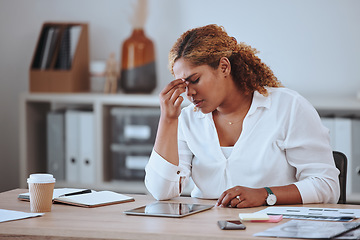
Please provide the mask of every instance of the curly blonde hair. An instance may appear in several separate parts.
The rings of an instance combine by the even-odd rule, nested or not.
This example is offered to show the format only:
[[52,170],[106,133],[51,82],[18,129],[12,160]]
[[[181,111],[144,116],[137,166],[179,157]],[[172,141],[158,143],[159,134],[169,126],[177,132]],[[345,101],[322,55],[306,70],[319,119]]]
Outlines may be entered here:
[[174,76],[173,67],[177,59],[183,58],[192,63],[195,67],[206,64],[215,69],[219,66],[219,60],[223,57],[227,57],[231,64],[231,74],[237,87],[246,94],[252,94],[255,90],[265,96],[268,94],[265,87],[281,87],[282,85],[277,79],[270,68],[265,64],[256,55],[259,51],[244,43],[237,43],[236,39],[228,35],[222,26],[213,24],[188,30],[179,37],[171,49],[169,55],[169,69]]

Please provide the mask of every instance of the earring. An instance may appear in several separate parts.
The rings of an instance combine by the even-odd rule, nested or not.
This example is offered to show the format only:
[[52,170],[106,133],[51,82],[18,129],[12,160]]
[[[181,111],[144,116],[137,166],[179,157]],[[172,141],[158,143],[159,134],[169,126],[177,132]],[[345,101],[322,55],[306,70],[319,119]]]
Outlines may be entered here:
[[199,110],[197,107],[194,107],[193,111],[196,112]]

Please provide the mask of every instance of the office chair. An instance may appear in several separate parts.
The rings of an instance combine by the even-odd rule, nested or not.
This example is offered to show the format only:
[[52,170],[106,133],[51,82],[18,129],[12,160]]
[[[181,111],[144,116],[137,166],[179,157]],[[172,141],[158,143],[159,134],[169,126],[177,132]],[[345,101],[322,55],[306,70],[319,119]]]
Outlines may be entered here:
[[336,167],[338,168],[340,172],[339,176],[340,190],[340,197],[338,203],[343,204],[347,203],[346,202],[346,188],[347,168],[347,159],[346,155],[342,153],[337,151],[333,151],[333,155]]

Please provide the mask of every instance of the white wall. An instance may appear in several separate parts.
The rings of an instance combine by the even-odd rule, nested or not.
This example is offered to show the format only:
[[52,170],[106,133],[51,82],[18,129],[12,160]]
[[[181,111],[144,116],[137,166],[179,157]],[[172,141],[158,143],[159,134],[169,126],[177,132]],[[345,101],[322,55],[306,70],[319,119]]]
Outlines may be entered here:
[[[149,0],[149,16],[146,28],[147,35],[155,41],[157,52],[158,87],[153,94],[157,94],[163,86],[172,79],[167,69],[167,54],[173,43],[181,33],[190,28],[212,23],[223,25],[228,32],[239,40],[245,42],[260,50],[259,55],[273,70],[280,80],[287,86],[307,96],[315,95],[330,96],[355,96],[360,89],[360,18],[360,1],[353,0],[229,0]],[[0,191],[18,187],[19,148],[18,144],[19,104],[19,93],[28,91],[28,70],[41,26],[44,21],[77,21],[88,22],[90,27],[90,60],[105,59],[114,51],[118,59],[123,40],[129,36],[131,29],[128,19],[132,9],[133,0],[0,0]]]

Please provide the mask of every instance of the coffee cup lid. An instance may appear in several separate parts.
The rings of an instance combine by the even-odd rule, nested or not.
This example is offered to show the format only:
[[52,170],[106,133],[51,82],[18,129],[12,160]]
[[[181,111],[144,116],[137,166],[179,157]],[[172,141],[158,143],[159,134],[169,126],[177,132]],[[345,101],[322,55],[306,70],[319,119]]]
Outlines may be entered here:
[[28,183],[51,183],[55,182],[55,179],[52,174],[30,174],[29,178],[27,180]]

